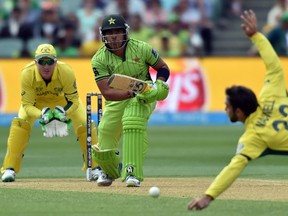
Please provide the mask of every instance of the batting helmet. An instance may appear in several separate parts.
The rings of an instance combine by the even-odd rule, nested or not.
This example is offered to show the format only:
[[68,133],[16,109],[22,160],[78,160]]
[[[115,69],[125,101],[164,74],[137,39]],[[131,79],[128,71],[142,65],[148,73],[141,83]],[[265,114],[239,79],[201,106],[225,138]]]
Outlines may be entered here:
[[121,15],[115,14],[111,14],[113,15],[109,15],[104,18],[102,23],[101,30],[103,31],[113,29],[121,28],[126,30],[126,29],[128,25],[125,20]]
[[109,49],[108,43],[106,39],[105,38],[105,31],[113,29],[123,29],[124,35],[125,35],[122,46],[120,48],[124,46],[126,43],[128,39],[128,34],[129,26],[126,22],[126,21],[121,15],[117,14],[113,14],[107,16],[103,19],[101,27],[99,29],[102,40],[105,44],[108,49]]

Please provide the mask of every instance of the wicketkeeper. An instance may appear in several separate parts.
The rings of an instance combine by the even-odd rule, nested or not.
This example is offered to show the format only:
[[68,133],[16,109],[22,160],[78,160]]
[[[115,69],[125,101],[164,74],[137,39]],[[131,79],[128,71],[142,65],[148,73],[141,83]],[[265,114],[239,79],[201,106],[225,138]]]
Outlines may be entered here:
[[[83,170],[86,170],[86,111],[79,97],[76,84],[76,79],[72,68],[64,62],[57,61],[56,52],[53,46],[49,44],[40,44],[35,53],[35,60],[30,63],[23,68],[21,76],[21,104],[18,116],[13,119],[11,124],[9,138],[8,136],[7,150],[1,170],[3,182],[11,182],[15,181],[15,176],[20,170],[21,165],[25,150],[29,140],[31,129],[37,119],[39,120],[43,131],[43,136],[48,137],[58,136],[63,137],[68,135],[71,123],[75,133],[79,142],[84,158]],[[93,160],[92,164],[93,172],[92,176],[97,180],[99,171],[95,162]],[[97,143],[96,127],[93,122],[92,133],[92,143]]]

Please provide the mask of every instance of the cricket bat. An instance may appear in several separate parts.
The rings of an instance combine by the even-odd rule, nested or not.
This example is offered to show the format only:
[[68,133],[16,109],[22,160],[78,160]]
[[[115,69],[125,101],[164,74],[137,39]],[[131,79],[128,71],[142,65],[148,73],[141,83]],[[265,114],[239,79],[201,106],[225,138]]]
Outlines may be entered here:
[[151,89],[151,88],[148,83],[145,82],[145,81],[134,78],[129,76],[118,74],[114,74],[109,78],[108,83],[108,85],[113,88],[123,90],[128,90],[133,91],[136,93],[143,93]]

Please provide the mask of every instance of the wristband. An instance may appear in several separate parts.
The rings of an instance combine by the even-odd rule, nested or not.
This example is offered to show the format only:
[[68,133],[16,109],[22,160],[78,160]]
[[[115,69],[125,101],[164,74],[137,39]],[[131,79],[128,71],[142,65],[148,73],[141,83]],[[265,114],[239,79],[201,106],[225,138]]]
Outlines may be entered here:
[[167,81],[170,75],[170,73],[169,69],[165,68],[160,68],[157,72],[156,79],[158,79],[158,77],[162,77],[166,79],[163,81]]

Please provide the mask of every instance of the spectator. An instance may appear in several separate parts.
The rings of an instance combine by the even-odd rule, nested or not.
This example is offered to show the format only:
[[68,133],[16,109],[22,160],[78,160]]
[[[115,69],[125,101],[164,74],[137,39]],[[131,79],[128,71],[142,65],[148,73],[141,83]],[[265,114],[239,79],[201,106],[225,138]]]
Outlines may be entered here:
[[127,22],[127,23],[131,23],[131,17],[129,17],[133,14],[140,14],[143,20],[144,15],[146,12],[146,7],[145,3],[141,0],[112,0],[106,5],[105,10],[105,14],[121,14]]
[[36,20],[39,19],[40,13],[40,9],[37,1],[36,3],[35,0],[18,0],[18,5],[21,11],[21,20],[23,23],[27,23],[30,24],[35,23]]
[[200,36],[203,42],[203,51],[205,55],[211,55],[213,50],[212,42],[213,40],[212,29],[213,31],[213,24],[209,19],[207,12],[205,9],[205,6],[203,0],[195,0],[191,2],[188,1],[190,0],[180,0],[179,2],[174,9],[174,11],[180,18],[181,22],[188,25],[190,30],[193,34],[192,34],[194,38],[199,38],[199,35]]
[[[178,2],[178,0],[161,0],[161,3],[163,10],[167,12],[167,13],[171,12]],[[148,1],[150,0],[146,0]]]
[[27,50],[27,46],[26,48],[27,41],[33,37],[33,33],[28,23],[23,23],[21,20],[21,11],[19,7],[15,6],[9,15],[9,18],[4,22],[2,27],[0,30],[0,38],[17,38],[22,41],[23,45],[23,47],[21,51],[19,54],[20,57],[25,57],[29,56],[29,52]]
[[267,17],[267,22],[265,26],[263,28],[263,32],[266,33],[267,33],[280,24],[281,20],[280,19],[284,12],[288,10],[288,1],[286,0],[276,0],[276,2],[273,7],[269,10]]
[[145,21],[145,25],[147,25],[151,27],[156,27],[154,26],[158,23],[163,23],[167,22],[168,17],[168,13],[164,10],[163,11],[162,5],[160,0],[150,0],[146,2],[146,12],[145,12],[143,20]]
[[157,31],[156,32],[150,39],[148,42],[154,49],[158,51],[160,56],[167,57],[178,57],[182,55],[181,43],[178,37],[173,34],[169,29],[168,25],[160,24],[159,23],[156,27]]
[[241,13],[242,11],[242,0],[232,0],[231,3],[231,11],[233,15],[238,17]]
[[[28,34],[25,34],[27,29],[23,26],[21,19],[21,11],[19,7],[14,7],[9,15],[8,19],[4,22],[3,26],[0,32],[0,37],[3,38],[18,38],[23,40],[27,40]],[[32,33],[31,31],[30,36],[31,38]]]
[[94,27],[94,31],[93,38],[89,40],[83,41],[80,48],[80,52],[81,56],[88,57],[92,57],[97,51],[99,49],[103,46],[103,43],[100,35],[99,28],[99,24],[98,24]]
[[137,14],[135,14],[131,16],[131,27],[132,31],[130,33],[129,31],[129,36],[138,40],[147,41],[148,41],[151,36],[153,35],[154,31],[154,30],[150,28],[145,25],[144,24],[141,15]]
[[279,56],[287,56],[288,52],[287,53],[288,47],[288,11],[281,16],[280,21],[280,25],[277,26],[270,31],[267,35],[267,37],[274,49]]
[[42,5],[40,18],[34,25],[33,33],[34,37],[42,38],[47,39],[51,41],[53,41],[54,37],[54,35],[57,35],[61,26],[60,12],[58,6],[52,2],[48,1],[44,1]]
[[81,40],[78,38],[77,37],[76,31],[76,27],[73,22],[72,24],[70,21],[65,21],[62,28],[60,29],[56,38],[56,41],[54,42],[55,46],[55,49],[59,57],[79,57],[80,53],[79,52],[79,48],[81,44]]
[[96,1],[94,0],[83,0],[83,4],[81,8],[80,8],[76,11],[76,15],[79,21],[79,27],[80,35],[82,39],[82,41],[90,40],[93,38],[94,32],[94,28],[97,22],[100,18],[102,15],[102,11],[98,8],[96,6]]
[[[200,55],[203,42],[199,35],[198,34],[194,35],[192,31],[189,31],[188,27],[190,27],[186,24],[182,23],[179,16],[173,13],[168,17],[168,22],[169,30],[179,39],[180,43],[181,55],[185,56]],[[198,38],[194,38],[198,36]],[[195,40],[199,39],[198,40],[198,41]]]

